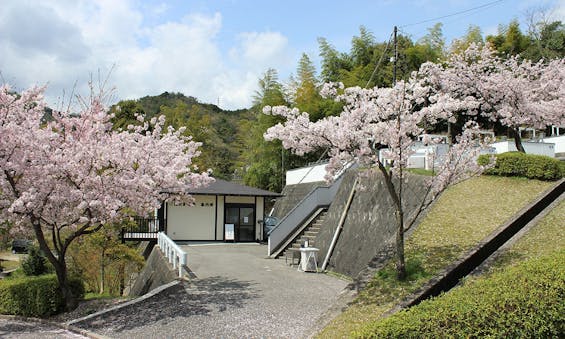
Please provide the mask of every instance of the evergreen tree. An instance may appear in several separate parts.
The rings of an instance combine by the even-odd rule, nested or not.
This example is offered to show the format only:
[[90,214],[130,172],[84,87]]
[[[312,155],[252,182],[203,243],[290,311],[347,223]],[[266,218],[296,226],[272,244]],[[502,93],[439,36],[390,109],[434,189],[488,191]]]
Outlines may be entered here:
[[467,30],[466,34],[462,37],[458,39],[453,39],[451,46],[451,53],[460,54],[464,52],[471,44],[483,44],[484,41],[480,27],[472,25],[470,25]]
[[339,52],[330,44],[329,44],[325,38],[318,38],[319,49],[320,51],[319,55],[322,57],[321,68],[321,80],[324,82],[335,82],[340,81],[344,72],[350,71],[352,67],[351,60],[348,54]]
[[528,49],[524,53],[525,58],[535,61],[542,59],[547,60],[565,57],[565,26],[561,21],[547,22],[542,21],[534,24],[528,35],[531,41]]
[[286,105],[288,103],[285,97],[282,86],[278,79],[278,72],[274,69],[268,69],[263,76],[258,82],[259,88],[255,93],[253,100],[254,104],[248,115],[247,119],[242,119],[239,124],[239,141],[241,145],[242,152],[240,165],[243,167],[243,178],[244,184],[264,189],[280,192],[284,184],[283,181],[284,170],[282,145],[280,141],[276,141],[268,142],[264,140],[263,135],[268,128],[281,121],[279,117],[264,114],[262,110],[264,106]]
[[530,42],[527,36],[524,35],[521,31],[517,20],[513,20],[507,25],[500,25],[498,29],[498,34],[496,35],[487,36],[486,40],[503,56],[511,56],[520,54],[528,49]]

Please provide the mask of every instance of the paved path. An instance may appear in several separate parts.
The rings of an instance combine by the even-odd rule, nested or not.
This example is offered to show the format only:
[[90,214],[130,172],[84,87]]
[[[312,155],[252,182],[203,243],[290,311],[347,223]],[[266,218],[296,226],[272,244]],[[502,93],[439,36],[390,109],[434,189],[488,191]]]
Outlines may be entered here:
[[318,317],[329,308],[346,286],[346,282],[324,274],[304,273],[286,265],[284,259],[275,260],[266,258],[266,246],[254,244],[185,245],[189,258],[189,266],[198,278],[190,283],[177,285],[152,298],[113,314],[107,314],[82,325],[90,330],[110,337],[133,338],[297,338],[306,336]]
[[81,335],[76,334],[53,325],[14,319],[4,318],[0,318],[0,338],[34,339],[67,338],[87,338]]

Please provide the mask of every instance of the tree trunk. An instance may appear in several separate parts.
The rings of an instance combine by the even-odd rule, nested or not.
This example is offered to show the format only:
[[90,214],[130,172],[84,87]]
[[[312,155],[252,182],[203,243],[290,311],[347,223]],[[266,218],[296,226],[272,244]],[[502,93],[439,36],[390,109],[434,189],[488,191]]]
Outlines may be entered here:
[[103,294],[105,289],[105,259],[104,261],[105,254],[105,250],[103,249],[101,253],[100,266],[100,279],[99,294]]
[[68,311],[75,309],[78,305],[78,301],[73,295],[68,282],[67,275],[67,269],[65,259],[65,251],[63,250],[55,256],[55,255],[47,243],[38,218],[31,215],[30,218],[32,222],[32,226],[37,239],[39,243],[40,248],[46,256],[49,261],[54,267],[59,284],[59,288],[65,301],[65,309]]
[[402,210],[397,210],[395,214],[396,218],[396,225],[397,229],[396,236],[396,258],[397,280],[403,280],[406,278],[406,274],[404,246],[404,229],[403,214]]
[[120,263],[119,268],[119,295],[122,296],[124,295],[125,285],[125,265],[122,263]]
[[67,273],[66,265],[63,258],[62,263],[58,261],[57,265],[54,265],[56,273],[59,283],[59,288],[64,298],[65,302],[65,310],[68,311],[74,310],[78,305],[78,301],[76,297],[72,293],[72,291],[69,285]]
[[519,152],[526,153],[524,147],[523,149],[522,141],[519,129],[517,126],[515,129],[514,127],[514,136],[515,144],[516,148]]
[[404,217],[401,194],[402,177],[401,176],[398,184],[399,186],[398,194],[395,188],[392,179],[387,170],[382,163],[379,162],[378,166],[383,176],[385,185],[393,202],[395,210],[396,228],[396,258],[397,278],[400,280],[405,279],[406,275],[404,247]]

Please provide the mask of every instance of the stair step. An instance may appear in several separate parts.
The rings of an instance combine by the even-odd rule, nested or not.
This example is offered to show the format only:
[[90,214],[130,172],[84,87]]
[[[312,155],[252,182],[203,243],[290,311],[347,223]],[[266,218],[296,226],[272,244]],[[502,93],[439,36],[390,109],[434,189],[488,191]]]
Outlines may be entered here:
[[295,238],[295,241],[288,245],[286,249],[282,253],[281,251],[281,256],[286,257],[287,255],[290,256],[293,254],[288,253],[291,247],[294,251],[301,248],[304,244],[307,239],[310,247],[315,247],[315,240],[321,229],[324,225],[325,216],[327,215],[327,211],[324,211],[317,216],[305,229],[299,237]]

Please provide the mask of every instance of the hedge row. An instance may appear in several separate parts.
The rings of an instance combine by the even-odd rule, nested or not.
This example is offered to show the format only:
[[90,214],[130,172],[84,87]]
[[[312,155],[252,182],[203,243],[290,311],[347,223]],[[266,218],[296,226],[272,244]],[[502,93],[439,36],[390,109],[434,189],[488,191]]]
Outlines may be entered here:
[[464,285],[436,298],[423,302],[419,305],[398,313],[379,322],[371,324],[355,335],[364,338],[479,338],[483,337],[502,338],[556,338],[565,335],[565,271],[562,266],[565,261],[565,249],[550,256],[528,261],[516,266]]
[[[56,275],[51,274],[28,277],[22,277],[11,279],[5,279],[0,282],[0,314],[7,314],[38,317],[50,315],[58,313],[64,310],[65,306],[65,301],[58,287],[58,281]],[[73,294],[79,298],[83,298],[84,292],[81,280],[71,278],[70,282]]]
[[[553,158],[546,156],[521,153],[522,152],[508,152],[496,155],[496,162],[494,167],[485,171],[485,174],[503,176],[513,176],[526,177],[531,179],[548,180],[557,180],[565,176],[565,163]],[[480,165],[485,165],[489,163],[490,159],[490,155],[481,155],[478,160]]]

